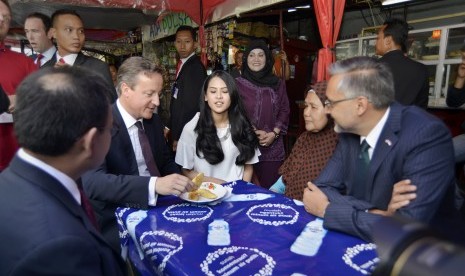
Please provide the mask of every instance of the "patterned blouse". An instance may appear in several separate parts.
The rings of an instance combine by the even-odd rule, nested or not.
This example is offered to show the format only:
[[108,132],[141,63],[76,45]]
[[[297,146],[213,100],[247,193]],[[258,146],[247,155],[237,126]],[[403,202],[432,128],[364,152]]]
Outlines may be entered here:
[[307,182],[315,180],[325,166],[332,155],[337,143],[337,135],[333,129],[333,124],[327,126],[321,131],[316,133],[307,131],[301,134],[294,145],[291,153],[279,170],[279,172],[283,177],[283,181],[286,186],[285,196],[299,200],[302,200],[304,188],[307,187]]

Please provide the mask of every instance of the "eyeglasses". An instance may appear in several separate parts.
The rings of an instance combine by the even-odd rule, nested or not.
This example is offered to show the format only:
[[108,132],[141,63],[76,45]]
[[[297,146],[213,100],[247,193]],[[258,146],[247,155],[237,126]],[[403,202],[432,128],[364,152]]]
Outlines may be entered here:
[[328,100],[330,99],[325,100],[324,105],[327,108],[331,108],[338,103],[350,100],[356,99],[358,97],[351,97],[353,98],[349,98],[333,101]]

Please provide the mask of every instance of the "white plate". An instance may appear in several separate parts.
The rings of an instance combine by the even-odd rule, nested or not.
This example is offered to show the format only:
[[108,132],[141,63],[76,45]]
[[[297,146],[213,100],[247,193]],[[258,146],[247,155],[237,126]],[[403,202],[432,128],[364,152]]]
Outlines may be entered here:
[[218,197],[214,199],[203,198],[205,197],[200,197],[199,200],[192,200],[188,198],[189,193],[187,192],[180,194],[180,198],[186,201],[194,203],[207,203],[218,200],[224,197],[227,193],[227,192],[226,188],[221,185],[216,184],[211,182],[203,182],[199,188],[206,189],[213,193]]

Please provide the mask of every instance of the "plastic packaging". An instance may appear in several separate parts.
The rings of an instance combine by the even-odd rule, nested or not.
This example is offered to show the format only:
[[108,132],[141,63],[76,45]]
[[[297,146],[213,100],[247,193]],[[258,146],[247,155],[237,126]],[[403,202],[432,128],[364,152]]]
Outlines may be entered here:
[[258,193],[254,194],[233,194],[224,201],[247,201],[262,200],[275,197],[275,195],[273,194]]
[[327,230],[323,228],[323,220],[318,218],[317,219],[308,223],[292,245],[291,247],[291,251],[297,254],[308,256],[314,256],[317,254],[320,247],[323,241],[323,239],[327,232]]
[[213,246],[226,246],[230,244],[229,224],[223,219],[216,219],[208,225],[208,236],[207,241],[208,245]]

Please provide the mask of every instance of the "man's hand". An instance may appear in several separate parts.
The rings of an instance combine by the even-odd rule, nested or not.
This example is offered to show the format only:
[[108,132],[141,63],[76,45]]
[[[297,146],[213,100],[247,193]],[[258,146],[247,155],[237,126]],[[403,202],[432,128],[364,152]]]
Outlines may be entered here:
[[454,87],[458,89],[462,89],[464,87],[465,81],[465,62],[463,59],[461,64],[459,64],[457,75],[457,77],[454,83]]
[[375,209],[369,210],[370,213],[386,216],[390,216],[394,215],[397,210],[408,205],[411,201],[416,198],[416,186],[412,184],[410,180],[406,179],[408,180],[403,180],[396,183],[393,188],[392,197],[390,202],[386,211]]
[[173,195],[178,196],[183,193],[193,190],[194,184],[190,179],[185,176],[178,174],[173,174],[163,177],[158,177],[156,183],[156,193],[163,195]]
[[315,185],[311,182],[308,182],[307,187],[304,191],[303,199],[305,210],[311,214],[321,218],[323,218],[325,214],[326,209],[329,204],[329,201],[326,195]]
[[176,152],[177,148],[178,141],[177,140],[173,140],[172,148],[173,152]]
[[8,95],[9,100],[10,102],[10,106],[9,104],[8,111],[6,112],[10,113],[13,113],[15,108],[16,95]]

